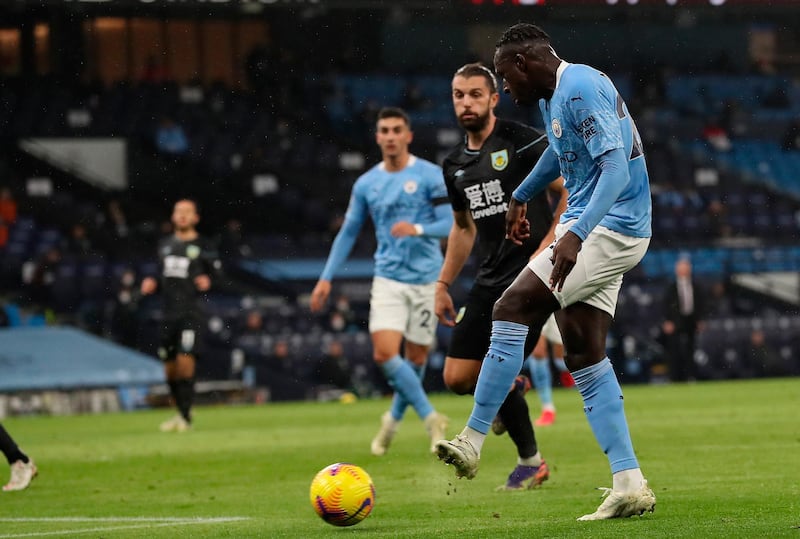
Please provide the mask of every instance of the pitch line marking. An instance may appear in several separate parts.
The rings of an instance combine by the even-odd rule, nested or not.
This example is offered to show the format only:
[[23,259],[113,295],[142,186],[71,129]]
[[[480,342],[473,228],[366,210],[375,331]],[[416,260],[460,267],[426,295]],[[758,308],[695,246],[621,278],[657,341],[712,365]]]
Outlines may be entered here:
[[30,518],[21,517],[19,518],[0,518],[0,522],[32,523],[36,522],[45,523],[67,522],[82,523],[116,523],[131,522],[135,524],[87,528],[24,533],[4,534],[0,535],[0,539],[5,539],[31,537],[39,537],[59,535],[64,536],[109,531],[179,526],[205,524],[215,524],[249,520],[249,517],[189,517],[185,518],[175,517],[80,517],[52,517]]

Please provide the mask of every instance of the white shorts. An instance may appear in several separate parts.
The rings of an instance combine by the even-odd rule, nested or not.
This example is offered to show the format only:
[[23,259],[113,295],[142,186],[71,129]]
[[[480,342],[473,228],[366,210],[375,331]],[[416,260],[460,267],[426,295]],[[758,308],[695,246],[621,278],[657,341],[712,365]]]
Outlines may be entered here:
[[[625,235],[597,225],[583,243],[578,255],[576,264],[566,279],[562,291],[553,291],[554,297],[558,300],[562,308],[580,302],[588,304],[609,313],[613,318],[624,273],[634,267],[644,257],[650,242],[650,238],[639,238]],[[552,249],[545,249],[527,265],[548,287],[553,267],[551,260]],[[567,232],[574,221],[557,225],[555,232],[555,242]]]
[[382,330],[391,330],[401,332],[408,341],[421,345],[431,345],[434,341],[437,323],[437,318],[434,313],[435,287],[435,282],[417,285],[404,283],[380,277],[374,277],[372,284],[370,305],[369,328],[370,333]]
[[549,342],[554,344],[563,345],[562,339],[554,314],[551,314],[547,320],[542,328],[541,332],[541,336],[545,337]]

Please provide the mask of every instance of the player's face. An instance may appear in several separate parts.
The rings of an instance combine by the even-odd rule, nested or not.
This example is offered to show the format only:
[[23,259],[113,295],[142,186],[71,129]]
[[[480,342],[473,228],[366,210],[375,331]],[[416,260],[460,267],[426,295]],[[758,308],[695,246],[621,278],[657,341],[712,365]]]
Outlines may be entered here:
[[384,158],[397,157],[406,153],[413,137],[412,133],[408,125],[403,118],[396,117],[382,118],[378,121],[376,131],[376,141],[381,149]]
[[491,90],[486,77],[480,76],[465,77],[458,75],[453,78],[452,85],[452,95],[454,110],[459,124],[464,130],[478,132],[485,128],[499,98],[499,94]]
[[496,50],[494,58],[495,72],[503,80],[503,91],[511,95],[518,105],[532,105],[542,98],[551,98],[553,91],[551,84],[554,80],[554,76],[547,67],[545,61],[528,50],[525,55],[501,47]]
[[176,203],[173,210],[172,219],[172,223],[177,231],[185,231],[194,228],[199,220],[195,204],[192,201],[184,200]]

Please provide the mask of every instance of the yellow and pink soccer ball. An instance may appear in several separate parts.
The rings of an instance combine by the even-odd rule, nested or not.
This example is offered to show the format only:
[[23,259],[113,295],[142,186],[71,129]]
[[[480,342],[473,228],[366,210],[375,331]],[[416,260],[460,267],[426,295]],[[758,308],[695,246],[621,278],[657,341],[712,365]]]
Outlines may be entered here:
[[328,466],[318,472],[311,483],[310,490],[310,501],[315,511],[325,522],[337,526],[352,526],[362,521],[371,513],[375,503],[375,488],[370,476],[359,466],[348,463],[336,463]]

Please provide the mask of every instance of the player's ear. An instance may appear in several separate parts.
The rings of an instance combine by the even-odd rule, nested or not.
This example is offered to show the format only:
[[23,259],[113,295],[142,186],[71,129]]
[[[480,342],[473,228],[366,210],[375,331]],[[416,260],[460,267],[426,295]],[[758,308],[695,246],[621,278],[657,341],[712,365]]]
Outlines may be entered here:
[[526,69],[526,59],[524,55],[519,53],[516,53],[514,59],[514,64],[517,68],[519,71],[524,72]]
[[490,97],[490,109],[495,109],[499,101],[500,97],[500,96],[499,92],[493,92]]

